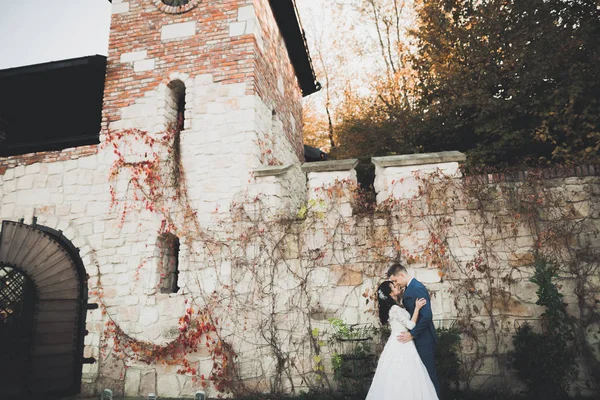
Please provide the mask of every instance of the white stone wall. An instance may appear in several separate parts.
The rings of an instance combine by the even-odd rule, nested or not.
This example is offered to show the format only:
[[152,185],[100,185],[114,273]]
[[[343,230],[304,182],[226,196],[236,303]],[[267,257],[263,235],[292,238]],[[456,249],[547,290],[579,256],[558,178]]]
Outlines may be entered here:
[[377,201],[380,203],[389,197],[408,199],[413,197],[418,194],[418,177],[422,178],[432,174],[439,173],[443,175],[457,178],[461,176],[458,161],[464,161],[464,155],[456,151],[452,152],[404,155],[388,157],[374,157],[373,161],[376,171],[376,178],[374,182],[374,187],[377,194]]
[[[349,323],[377,323],[371,306],[363,296],[381,280],[391,260],[399,254],[392,241],[398,238],[400,247],[416,253],[429,238],[427,228],[419,225],[410,233],[405,223],[379,215],[367,217],[353,215],[351,195],[345,188],[331,199],[320,189],[333,187],[337,182],[356,183],[355,162],[308,170],[308,181],[285,144],[274,144],[274,153],[284,165],[264,166],[256,139],[274,131],[271,112],[257,97],[244,95],[244,86],[215,84],[208,75],[191,80],[177,75],[186,85],[189,101],[186,113],[186,128],[182,134],[182,160],[191,203],[201,229],[226,241],[227,236],[237,237],[261,226],[269,232],[268,241],[257,235],[246,246],[233,243],[216,255],[203,240],[181,243],[179,294],[160,294],[157,240],[161,233],[162,215],[148,211],[134,198],[126,169],[109,181],[109,173],[115,157],[110,146],[101,148],[98,154],[60,162],[39,163],[7,169],[0,177],[0,219],[14,220],[23,218],[29,224],[35,215],[39,224],[58,229],[78,247],[90,280],[91,302],[103,301],[109,314],[97,309],[88,313],[85,355],[98,358],[100,363],[84,366],[84,383],[90,388],[112,385],[128,396],[145,395],[153,389],[161,396],[188,396],[198,389],[191,375],[178,374],[174,366],[134,364],[127,369],[119,362],[112,360],[109,345],[107,361],[100,357],[99,347],[105,321],[112,317],[129,336],[159,344],[165,344],[177,336],[178,318],[183,315],[191,297],[199,301],[214,290],[222,292],[223,285],[233,285],[239,298],[233,309],[217,309],[223,335],[238,354],[237,364],[243,380],[260,390],[268,390],[277,361],[262,335],[266,322],[264,311],[273,308],[281,347],[308,375],[312,369],[312,356],[306,327],[328,330],[328,317],[340,317]],[[449,280],[442,281],[437,269],[417,262],[411,270],[431,290],[434,318],[441,327],[457,316]],[[598,177],[557,179],[556,190],[565,194],[580,215],[590,218],[599,227]],[[465,263],[478,252],[477,231],[482,222],[472,209],[453,210],[451,249]],[[148,115],[143,108],[164,105],[165,85],[124,110],[120,128],[142,124],[156,133],[163,128],[164,114]],[[513,320],[538,318],[543,310],[534,304],[536,299],[526,270],[509,289],[515,299],[503,313]],[[501,252],[501,268],[520,268],[531,261],[531,234],[521,228]],[[394,166],[379,166],[377,180],[389,184],[376,187],[388,197],[405,198],[416,182],[409,180],[403,188],[404,169]],[[267,220],[259,222],[260,210],[247,206],[246,211],[254,220],[230,221],[231,201],[240,203],[256,197],[265,198]],[[209,375],[213,360],[202,350],[189,358],[198,365],[199,374]],[[455,171],[455,160],[416,168],[420,171]],[[268,221],[285,215],[298,217],[284,230],[268,225]],[[175,203],[170,211],[175,222],[182,221],[182,206]],[[483,369],[479,383],[495,374],[492,366]],[[120,203],[111,208],[110,187],[114,187]],[[566,293],[570,312],[576,312],[574,295]],[[102,299],[93,294],[99,278],[103,286]],[[133,206],[121,220],[122,205],[126,201]],[[298,389],[305,385],[296,370],[293,376]],[[297,289],[307,281],[307,294],[300,296]],[[299,214],[302,205],[308,204],[308,217]],[[600,243],[590,234],[591,245],[600,248]],[[583,185],[593,185],[591,194],[583,190]],[[270,251],[275,248],[284,249],[282,254]],[[142,158],[138,147],[131,152]],[[273,279],[273,286],[262,286]]]
[[[291,169],[286,175],[284,186],[288,187],[287,191],[291,208],[298,208],[305,196],[305,177],[300,170],[299,161],[291,145],[284,134],[281,122],[258,96],[246,94],[248,84],[242,83],[225,85],[213,82],[212,74],[200,75],[190,79],[186,74],[173,73],[168,81],[181,80],[186,86],[185,130],[181,132],[181,154],[189,198],[203,223],[211,223],[227,214],[231,199],[243,194],[253,179],[252,172],[255,168],[271,165],[292,165]],[[171,90],[163,82],[156,90],[150,91],[132,105],[121,109],[121,119],[110,124],[109,129],[115,131],[135,128],[154,133],[163,132],[172,118]],[[133,159],[150,152],[146,149],[135,147],[130,150]]]
[[[160,272],[157,241],[162,229],[164,215],[145,210],[141,194],[132,185],[128,168],[112,169],[117,157],[113,152],[112,139],[102,135],[102,144],[97,154],[69,160],[34,164],[9,168],[0,177],[0,219],[23,220],[30,224],[35,216],[39,224],[61,230],[79,249],[89,277],[90,301],[101,301],[107,308],[107,316],[98,310],[89,312],[85,355],[98,358],[99,363],[84,366],[83,380],[91,391],[103,385],[115,385],[126,394],[136,396],[144,388],[152,388],[161,396],[191,395],[198,387],[189,376],[177,375],[175,367],[149,366],[134,366],[126,371],[110,358],[104,364],[99,354],[100,339],[107,319],[111,317],[129,336],[163,345],[178,335],[178,320],[186,308],[185,291],[210,292],[222,280],[215,275],[225,273],[226,264],[218,269],[206,268],[202,261],[203,249],[191,249],[188,243],[181,243],[179,270],[179,294],[160,294]],[[185,129],[181,133],[181,156],[187,190],[187,199],[202,228],[220,234],[223,220],[227,220],[232,201],[247,198],[249,190],[261,195],[271,188],[278,199],[283,200],[279,209],[287,215],[294,214],[305,196],[305,179],[296,155],[284,134],[282,125],[257,95],[247,95],[247,83],[225,85],[213,82],[213,75],[201,75],[191,78],[185,74],[175,73],[156,88],[121,110],[121,118],[109,124],[110,133],[138,129],[158,139],[173,119],[173,98],[168,83],[179,79],[186,87]],[[116,143],[126,163],[135,163],[171,157],[160,147],[148,145],[137,135],[126,135]],[[277,179],[277,183],[255,180],[253,170],[269,164],[262,152],[265,148],[278,163],[286,162],[289,167],[285,174]],[[208,376],[214,361],[205,353],[193,357],[201,374]],[[183,224],[183,214],[189,210],[173,201],[167,213],[175,222]],[[135,62],[145,54],[125,56],[127,62]],[[101,300],[95,295],[99,279],[103,288]],[[266,145],[262,150],[257,142],[260,137]],[[111,189],[117,202],[112,205]]]

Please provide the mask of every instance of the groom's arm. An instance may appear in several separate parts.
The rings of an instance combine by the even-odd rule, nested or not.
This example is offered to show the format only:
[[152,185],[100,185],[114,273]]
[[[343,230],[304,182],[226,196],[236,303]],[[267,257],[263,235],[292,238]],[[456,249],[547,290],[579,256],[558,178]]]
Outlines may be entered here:
[[410,331],[412,337],[416,339],[426,330],[428,325],[432,320],[432,313],[429,295],[427,291],[424,287],[422,288],[418,288],[415,292],[415,299],[425,298],[427,302],[420,310],[419,314],[419,318],[417,323],[415,327]]

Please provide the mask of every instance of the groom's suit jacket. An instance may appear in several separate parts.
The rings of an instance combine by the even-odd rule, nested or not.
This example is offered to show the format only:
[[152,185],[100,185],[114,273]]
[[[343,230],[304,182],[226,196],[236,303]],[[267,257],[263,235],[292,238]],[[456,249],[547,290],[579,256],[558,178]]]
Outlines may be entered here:
[[422,298],[426,299],[427,302],[425,306],[421,308],[418,321],[415,327],[410,332],[413,337],[416,346],[430,345],[435,345],[437,342],[437,336],[433,322],[431,306],[429,293],[424,285],[415,279],[413,278],[405,290],[403,297],[403,303],[407,311],[412,315],[415,309],[415,304],[417,299]]

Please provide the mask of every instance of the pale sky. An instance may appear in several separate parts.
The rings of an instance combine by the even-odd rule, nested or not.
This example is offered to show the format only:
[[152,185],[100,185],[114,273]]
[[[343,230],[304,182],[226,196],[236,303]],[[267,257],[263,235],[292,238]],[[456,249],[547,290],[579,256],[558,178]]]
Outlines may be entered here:
[[98,54],[107,55],[111,3],[107,0],[24,0],[14,1],[2,0],[2,11],[0,11],[0,69],[86,56]]
[[[23,0],[15,1],[1,0],[4,4],[0,13],[0,69],[2,69],[98,54],[107,55],[111,3],[107,0]],[[306,13],[306,6],[317,6],[324,0],[298,0],[301,13]],[[305,19],[309,16],[300,16]]]

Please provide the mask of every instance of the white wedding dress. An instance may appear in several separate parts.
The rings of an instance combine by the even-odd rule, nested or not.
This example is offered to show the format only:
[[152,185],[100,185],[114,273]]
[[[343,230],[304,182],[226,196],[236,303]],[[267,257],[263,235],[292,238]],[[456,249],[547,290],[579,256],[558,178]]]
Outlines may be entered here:
[[399,334],[413,328],[415,324],[411,321],[409,312],[394,304],[389,311],[389,322],[391,329],[391,334],[380,356],[374,377],[366,399],[371,400],[438,400],[434,386],[412,340],[407,343],[401,343],[396,339]]

